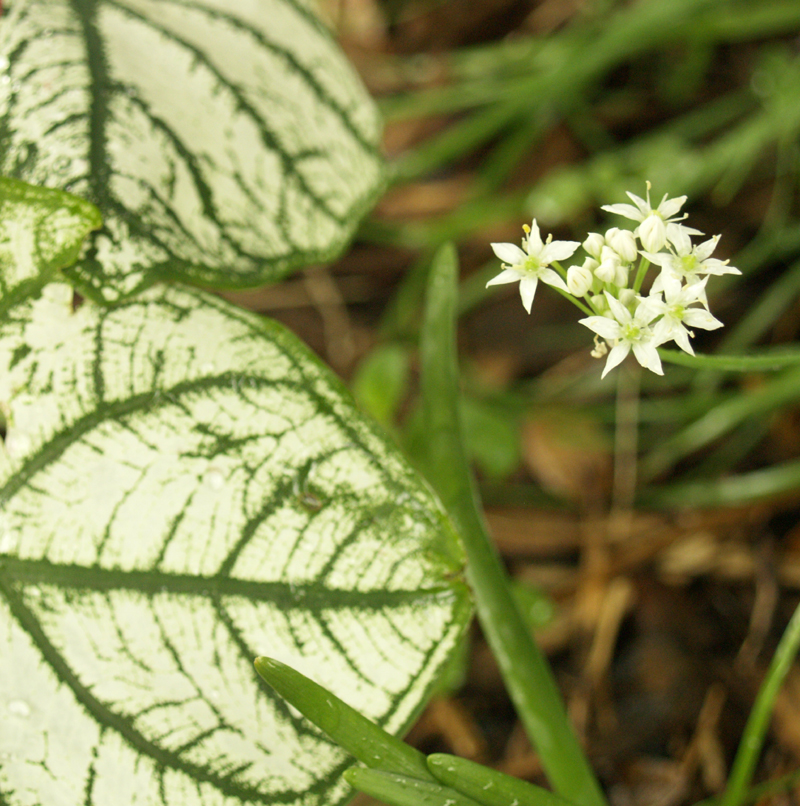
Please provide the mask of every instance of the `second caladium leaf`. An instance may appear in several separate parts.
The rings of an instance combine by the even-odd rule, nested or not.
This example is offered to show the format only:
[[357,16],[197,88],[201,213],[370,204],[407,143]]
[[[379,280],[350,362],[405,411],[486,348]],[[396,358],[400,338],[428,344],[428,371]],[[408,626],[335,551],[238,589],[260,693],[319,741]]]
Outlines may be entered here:
[[98,229],[102,223],[98,210],[86,201],[61,191],[32,186],[17,180],[0,177],[0,321],[4,318],[12,306],[28,296],[34,296],[55,277],[57,271],[75,263],[86,235],[92,230]]
[[338,381],[288,331],[199,291],[153,289],[111,309],[88,302],[74,310],[69,286],[54,284],[17,306],[0,327],[0,402],[9,419],[0,455],[0,689],[4,711],[0,736],[0,801],[6,806],[134,806],[232,806],[236,804],[333,804],[349,796],[341,775],[349,759],[259,681],[251,663],[260,654],[282,657],[390,731],[400,732],[417,712],[466,624],[471,606],[460,576],[463,559],[456,536],[428,488],[355,408]]
[[125,297],[162,278],[223,287],[256,285],[279,278],[294,268],[332,257],[349,240],[359,219],[383,187],[383,167],[377,149],[381,127],[373,104],[327,31],[299,0],[19,0],[0,19],[0,171],[33,184],[68,190],[97,204],[104,218],[104,229],[92,238],[87,256],[68,272],[87,294],[108,301]]

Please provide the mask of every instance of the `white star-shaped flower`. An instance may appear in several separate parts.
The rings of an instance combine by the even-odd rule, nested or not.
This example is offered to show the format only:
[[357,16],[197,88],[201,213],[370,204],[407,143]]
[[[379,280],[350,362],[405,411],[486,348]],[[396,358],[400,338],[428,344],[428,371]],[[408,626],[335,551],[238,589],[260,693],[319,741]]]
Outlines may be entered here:
[[[695,285],[701,279],[700,275],[741,274],[740,270],[729,265],[729,261],[724,261],[710,257],[721,237],[717,235],[693,247],[687,232],[682,228],[671,225],[667,229],[667,236],[672,248],[671,252],[654,253],[643,251],[642,254],[653,263],[660,266],[662,270],[654,282],[651,291],[658,292],[664,290],[666,277],[673,277],[690,285]],[[698,300],[707,307],[707,302],[704,284]]]
[[570,258],[580,245],[577,241],[552,241],[551,235],[546,242],[542,241],[537,223],[534,218],[531,229],[525,227],[526,235],[523,239],[521,248],[509,243],[491,243],[494,253],[503,263],[503,271],[487,283],[487,286],[516,282],[520,282],[520,293],[525,310],[530,313],[535,293],[539,280],[569,293],[566,284],[559,274],[548,267],[552,262]]
[[694,303],[705,300],[705,289],[708,279],[708,274],[703,279],[684,286],[680,280],[672,276],[665,276],[662,281],[664,296],[663,300],[660,294],[653,294],[642,300],[641,306],[646,309],[648,315],[661,316],[653,327],[654,339],[659,345],[673,339],[683,351],[695,355],[689,339],[694,334],[686,326],[712,330],[724,325],[703,307],[689,307]]
[[[688,196],[677,197],[670,199],[666,193],[657,208],[653,208],[650,201],[650,185],[648,181],[646,199],[641,198],[630,192],[626,192],[635,205],[625,204],[604,205],[601,209],[640,222],[635,232],[648,252],[658,252],[665,244],[667,239],[666,230],[666,225],[685,219],[685,215],[677,215]],[[690,228],[682,227],[686,231],[693,234],[703,234]]]
[[606,316],[591,316],[578,321],[613,345],[609,353],[602,376],[621,363],[632,350],[637,360],[641,365],[657,374],[663,375],[660,358],[656,349],[659,343],[656,339],[654,331],[650,324],[657,314],[640,302],[633,313],[617,299],[605,292],[610,312],[614,318]]

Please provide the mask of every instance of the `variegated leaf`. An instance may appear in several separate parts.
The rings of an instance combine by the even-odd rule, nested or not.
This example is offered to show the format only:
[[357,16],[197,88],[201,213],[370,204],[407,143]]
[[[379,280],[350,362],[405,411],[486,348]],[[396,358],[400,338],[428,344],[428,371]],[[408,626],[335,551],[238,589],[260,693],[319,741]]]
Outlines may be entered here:
[[0,21],[0,171],[30,183],[70,191],[97,204],[103,216],[105,228],[92,239],[90,252],[69,273],[87,294],[106,301],[125,297],[161,278],[224,287],[255,285],[278,278],[294,268],[331,257],[348,241],[358,220],[382,188],[382,163],[377,151],[380,128],[375,108],[333,40],[302,0],[15,0]]
[[27,296],[35,296],[55,275],[57,271],[74,263],[77,258],[84,239],[89,232],[100,227],[102,222],[98,211],[94,206],[65,192],[36,187],[5,177],[0,177],[0,321],[4,318],[12,307]]
[[350,795],[340,776],[348,758],[259,681],[251,663],[260,653],[283,658],[392,732],[402,731],[416,713],[465,625],[470,607],[460,573],[463,557],[449,522],[423,482],[355,409],[338,381],[287,331],[202,292],[157,288],[112,309],[87,302],[73,310],[70,287],[51,284],[38,298],[21,303],[0,327],[0,403],[8,413],[8,428],[0,455],[0,805],[11,806],[233,806],[237,804],[335,804]]

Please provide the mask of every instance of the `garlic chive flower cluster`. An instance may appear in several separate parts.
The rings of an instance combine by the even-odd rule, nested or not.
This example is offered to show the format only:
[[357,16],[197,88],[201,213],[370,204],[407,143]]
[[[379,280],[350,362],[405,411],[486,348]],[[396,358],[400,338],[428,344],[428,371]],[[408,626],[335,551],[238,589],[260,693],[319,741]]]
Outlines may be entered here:
[[[645,200],[629,192],[632,204],[603,205],[602,209],[636,222],[634,229],[611,228],[604,234],[590,233],[584,242],[543,240],[535,218],[530,227],[525,226],[521,247],[506,243],[491,243],[494,253],[503,262],[502,271],[486,285],[518,282],[523,305],[529,314],[539,280],[555,288],[588,315],[578,321],[595,333],[594,357],[607,357],[602,378],[631,352],[642,366],[658,374],[663,374],[657,348],[672,340],[685,352],[694,354],[690,339],[694,335],[691,328],[710,330],[724,326],[709,312],[706,289],[709,276],[742,273],[724,261],[712,257],[720,235],[692,244],[692,236],[703,236],[701,232],[682,223],[687,216],[678,214],[687,197],[670,198],[666,195],[656,208],[650,203],[650,182]],[[586,254],[582,264],[563,269],[559,262],[572,257],[581,245]],[[650,285],[646,296],[641,291],[651,265],[659,270]]]

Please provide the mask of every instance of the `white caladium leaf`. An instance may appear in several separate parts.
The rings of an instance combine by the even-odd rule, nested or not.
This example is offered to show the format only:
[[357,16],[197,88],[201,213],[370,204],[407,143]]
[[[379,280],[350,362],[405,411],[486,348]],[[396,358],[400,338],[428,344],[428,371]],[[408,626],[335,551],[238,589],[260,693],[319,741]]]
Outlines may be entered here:
[[74,263],[86,236],[91,230],[98,229],[102,223],[99,213],[94,206],[65,192],[32,186],[17,180],[0,177],[0,319],[4,318],[12,307],[27,296],[36,295],[55,275],[57,271]]
[[282,658],[389,730],[399,732],[413,719],[464,628],[471,607],[460,575],[463,559],[455,534],[427,487],[353,406],[341,384],[289,332],[203,292],[156,288],[111,309],[88,301],[74,309],[70,287],[53,283],[0,323],[0,399],[8,424],[0,455],[0,802],[5,806],[234,806],[238,804],[334,804],[350,795],[340,776],[348,758],[259,681],[251,663],[258,654]]
[[383,186],[382,162],[377,150],[381,130],[375,107],[329,34],[300,0],[15,0],[0,21],[0,172],[28,182],[66,190],[94,202],[103,214],[104,229],[92,238],[90,251],[69,273],[86,294],[109,301],[127,296],[161,278],[222,287],[252,286],[276,279],[294,268],[329,258],[343,247]]

